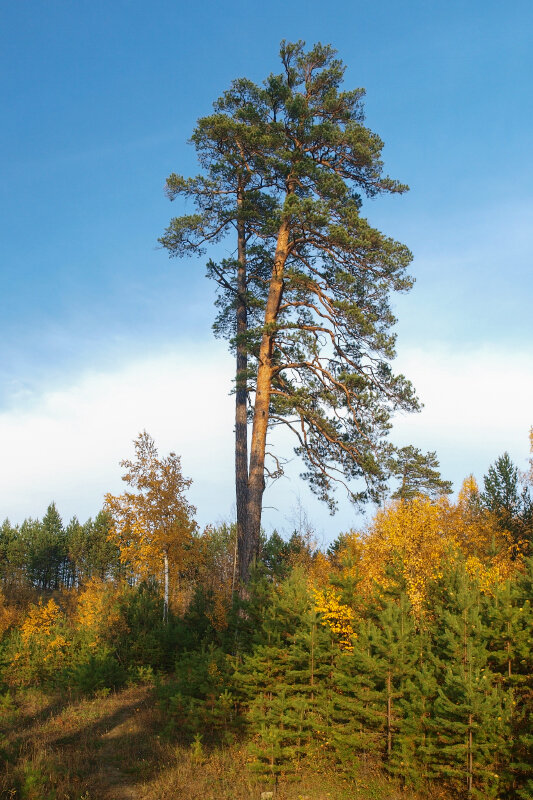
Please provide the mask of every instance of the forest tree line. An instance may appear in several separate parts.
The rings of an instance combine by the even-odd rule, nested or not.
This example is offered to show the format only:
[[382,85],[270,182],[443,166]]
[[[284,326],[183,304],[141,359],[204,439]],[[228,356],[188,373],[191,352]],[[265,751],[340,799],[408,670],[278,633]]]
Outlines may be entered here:
[[391,498],[363,531],[344,533],[324,553],[315,547],[311,531],[302,528],[285,540],[276,532],[261,538],[261,558],[254,564],[246,592],[238,591],[235,574],[236,526],[209,527],[201,533],[190,519],[185,531],[174,530],[178,548],[169,539],[169,613],[164,615],[164,563],[161,555],[140,571],[143,541],[132,534],[125,546],[120,516],[111,506],[83,525],[75,519],[65,526],[52,503],[42,520],[27,520],[18,526],[5,521],[1,528],[1,679],[5,696],[37,684],[48,690],[63,688],[89,693],[112,690],[135,681],[154,680],[166,723],[166,733],[201,747],[247,740],[251,767],[274,783],[306,769],[333,769],[353,780],[361,767],[379,766],[399,782],[425,791],[432,783],[450,797],[525,798],[533,797],[533,585],[531,476],[521,476],[506,453],[490,467],[480,489],[472,477],[466,479],[456,501],[419,493],[407,499]]

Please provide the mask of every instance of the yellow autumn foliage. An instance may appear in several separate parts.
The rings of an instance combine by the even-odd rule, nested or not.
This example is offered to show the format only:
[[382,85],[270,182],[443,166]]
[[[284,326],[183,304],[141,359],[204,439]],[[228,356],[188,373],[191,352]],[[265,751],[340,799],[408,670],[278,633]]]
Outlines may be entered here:
[[468,572],[477,579],[481,588],[486,592],[508,578],[517,567],[517,561],[513,559],[512,537],[508,532],[501,530],[495,517],[481,507],[477,501],[479,494],[475,479],[471,476],[465,480],[456,504],[444,497],[436,501],[424,496],[419,496],[410,501],[394,501],[378,511],[374,520],[367,532],[347,535],[343,554],[352,565],[348,568],[359,578],[361,594],[370,591],[374,582],[387,586],[386,566],[393,564],[406,581],[407,591],[415,613],[422,613],[429,582],[440,574],[443,561],[458,557],[465,558]]
[[59,605],[51,598],[45,606],[41,600],[35,605],[31,606],[21,627],[21,635],[23,642],[28,643],[33,637],[50,638],[52,629],[57,622],[60,612]]
[[115,602],[117,594],[121,588],[117,586],[111,586],[97,577],[93,577],[81,588],[78,596],[74,619],[76,629],[83,634],[87,644],[92,649],[96,647],[111,629],[116,629],[120,623],[125,624],[122,620],[118,607]]
[[83,587],[78,596],[75,618],[78,627],[92,630],[99,627],[103,620],[104,602],[104,594],[101,580],[93,578]]
[[324,553],[317,551],[314,555],[312,560],[308,567],[308,571],[310,583],[314,586],[324,587],[328,585],[329,580],[332,569],[332,566],[330,561]]
[[61,622],[61,611],[54,599],[50,599],[45,605],[41,600],[30,607],[20,629],[22,649],[14,656],[12,668],[26,667],[30,659],[38,657],[44,665],[52,665],[61,662],[70,648],[71,642],[62,629]]
[[153,577],[161,581],[170,578],[170,584],[177,584],[181,574],[195,557],[194,538],[197,527],[193,517],[196,509],[185,499],[185,490],[189,488],[192,480],[182,477],[180,458],[174,452],[163,458],[159,458],[153,439],[144,430],[134,442],[136,461],[124,460],[120,464],[128,470],[122,479],[137,491],[115,496],[108,493],[105,497],[105,510],[109,513],[112,523],[109,534],[109,540],[119,547],[121,562],[132,570],[134,577],[141,580]]
[[330,628],[336,641],[342,649],[352,651],[353,647],[352,640],[355,634],[353,627],[354,612],[350,607],[341,602],[339,594],[333,588],[316,589],[313,593],[315,611],[320,615],[322,622]]

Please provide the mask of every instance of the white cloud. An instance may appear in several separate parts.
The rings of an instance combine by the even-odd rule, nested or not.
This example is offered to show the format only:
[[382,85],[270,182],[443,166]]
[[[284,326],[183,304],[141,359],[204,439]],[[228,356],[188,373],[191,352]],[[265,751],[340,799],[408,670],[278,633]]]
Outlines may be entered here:
[[0,471],[0,515],[19,520],[29,515],[41,516],[50,500],[55,500],[61,513],[68,517],[75,513],[82,518],[98,512],[106,491],[122,492],[120,460],[133,456],[132,441],[143,428],[152,435],[161,453],[173,450],[182,456],[183,473],[194,478],[191,499],[204,507],[202,516],[213,517],[229,513],[232,506],[222,488],[228,473],[228,462],[232,464],[232,431],[231,358],[220,346],[200,347],[188,343],[176,350],[131,361],[113,371],[87,373],[69,386],[44,393],[21,411],[7,411],[0,415],[0,439],[3,455]]
[[525,469],[528,450],[528,431],[533,422],[533,353],[487,346],[454,353],[448,348],[430,345],[432,347],[406,350],[398,360],[397,368],[412,380],[424,405],[422,414],[397,418],[394,437],[402,443],[412,443],[424,449],[436,449],[445,475],[457,483],[471,471],[480,479],[491,462],[507,450],[519,468]]
[[[20,409],[0,412],[0,438],[2,454],[0,465],[0,518],[7,516],[19,523],[26,516],[42,516],[49,501],[55,500],[62,515],[67,519],[75,513],[83,520],[100,509],[105,491],[122,492],[120,460],[133,456],[132,441],[143,428],[153,436],[161,454],[174,450],[181,455],[184,474],[195,480],[189,498],[197,505],[200,524],[230,517],[233,506],[233,397],[229,395],[233,362],[220,343],[204,346],[184,342],[180,347],[150,357],[146,355],[111,370],[83,374],[69,386],[44,392]],[[426,406],[420,415],[397,417],[392,439],[399,444],[411,443],[425,450],[437,449],[444,476],[458,484],[471,470],[480,478],[491,462],[506,449],[520,468],[526,467],[528,426],[533,423],[533,354],[483,348],[457,354],[433,346],[403,351],[397,366],[412,380]],[[300,495],[312,521],[328,542],[355,522],[354,510],[339,491],[340,513],[333,519],[298,480],[298,463],[290,464],[290,480],[281,480],[265,497],[266,504],[277,508],[264,514],[267,524],[289,529],[291,513]]]

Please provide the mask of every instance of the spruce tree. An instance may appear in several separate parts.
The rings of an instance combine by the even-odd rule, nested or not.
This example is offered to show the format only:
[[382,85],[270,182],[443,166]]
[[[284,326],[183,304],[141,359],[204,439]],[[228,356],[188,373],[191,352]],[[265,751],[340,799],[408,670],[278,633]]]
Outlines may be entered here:
[[330,629],[322,624],[314,608],[310,606],[302,620],[303,624],[292,638],[288,656],[286,678],[291,688],[286,725],[291,728],[294,743],[295,767],[298,768],[301,761],[305,759],[317,762],[325,750],[330,750],[329,733],[332,705],[332,656],[337,648],[333,643]]
[[332,699],[330,736],[336,758],[346,771],[350,772],[368,757],[373,758],[382,754],[382,746],[384,721],[380,690],[376,686],[374,675],[375,664],[371,650],[369,624],[362,620],[354,640],[353,651],[345,651],[338,654],[334,664],[333,675],[334,692]]
[[27,543],[21,533],[20,527],[11,525],[7,518],[0,527],[0,577],[5,593],[14,594],[15,587],[19,588],[27,581],[27,564],[28,558]]
[[430,775],[436,779],[444,778],[454,789],[470,797],[487,798],[498,796],[501,767],[505,768],[510,730],[510,695],[502,690],[489,667],[488,641],[482,618],[482,601],[479,589],[468,575],[462,561],[443,571],[443,577],[433,589],[433,611],[435,615],[433,653],[435,672],[439,685],[430,726],[432,736],[426,747]]
[[339,757],[345,764],[354,753],[359,755],[368,754],[382,756],[391,772],[402,773],[401,758],[396,758],[396,752],[402,749],[401,734],[405,710],[402,700],[408,679],[412,676],[417,657],[415,626],[409,603],[405,594],[401,593],[398,597],[385,597],[380,603],[378,598],[370,619],[362,622],[353,643],[353,652],[345,653],[338,659],[334,679],[338,693],[334,698],[334,736]]
[[483,614],[489,651],[489,662],[492,670],[502,676],[502,684],[507,688],[519,687],[526,677],[523,667],[530,661],[531,641],[531,607],[529,599],[523,596],[522,581],[515,576],[495,588],[493,595],[484,599]]
[[409,500],[420,494],[435,498],[452,493],[452,482],[442,479],[439,469],[439,463],[435,451],[429,451],[425,454],[413,446],[407,446],[397,450],[395,456],[391,461],[391,475],[399,480],[399,485],[391,497],[396,499]]
[[[486,669],[469,664],[466,669],[462,664],[454,664],[448,668],[434,704],[433,728],[434,732],[433,773],[435,778],[444,778],[449,785],[469,796],[480,798],[496,798],[500,792],[500,767],[506,763],[507,740],[509,729],[509,707],[499,688],[491,680],[491,673]],[[474,646],[470,650],[470,660],[483,663],[483,648]]]
[[510,782],[520,800],[533,800],[533,560],[531,556],[526,562],[524,571],[517,574],[512,594],[514,612],[519,614],[519,624],[514,624],[516,636],[513,642],[512,652],[514,656],[513,671],[513,680],[512,751],[510,769]]
[[431,619],[419,620],[413,643],[416,653],[416,658],[403,683],[403,691],[398,703],[401,713],[399,727],[391,760],[387,767],[390,772],[400,777],[408,785],[421,789],[427,784],[428,776],[426,752],[431,735],[431,721],[434,710],[434,702],[437,695],[437,683],[430,652],[431,644],[430,633]]
[[325,744],[327,725],[328,707],[326,690],[331,661],[331,639],[326,629],[319,624],[304,574],[297,568],[274,593],[271,606],[266,610],[265,617],[252,652],[244,657],[242,665],[236,675],[249,709],[247,718],[251,736],[250,751],[255,758],[255,770],[275,781],[280,774],[288,775],[299,770],[303,761]]
[[56,590],[61,585],[67,565],[67,558],[66,537],[61,518],[54,503],[48,506],[46,513],[41,522],[26,519],[21,528],[21,535],[26,539],[28,554],[28,572],[30,580],[36,587],[46,590]]
[[75,582],[79,584],[84,582],[93,577],[104,579],[120,574],[120,552],[116,544],[111,541],[109,537],[112,522],[110,516],[104,511],[100,511],[94,519],[90,519],[82,525],[75,516],[67,526],[66,535],[69,558]]
[[528,487],[523,485],[517,468],[506,451],[490,467],[484,478],[484,490],[481,495],[482,504],[490,511],[495,514],[502,528],[509,531],[512,535],[516,553],[527,551],[527,545],[533,540],[533,501]]

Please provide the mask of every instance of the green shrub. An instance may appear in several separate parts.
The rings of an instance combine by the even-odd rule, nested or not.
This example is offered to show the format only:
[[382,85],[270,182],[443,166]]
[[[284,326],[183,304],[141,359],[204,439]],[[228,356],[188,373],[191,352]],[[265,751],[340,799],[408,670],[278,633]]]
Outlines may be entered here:
[[128,676],[127,672],[110,652],[105,651],[88,656],[86,661],[82,662],[75,667],[72,674],[72,683],[84,693],[93,694],[102,690],[116,690],[125,685]]

